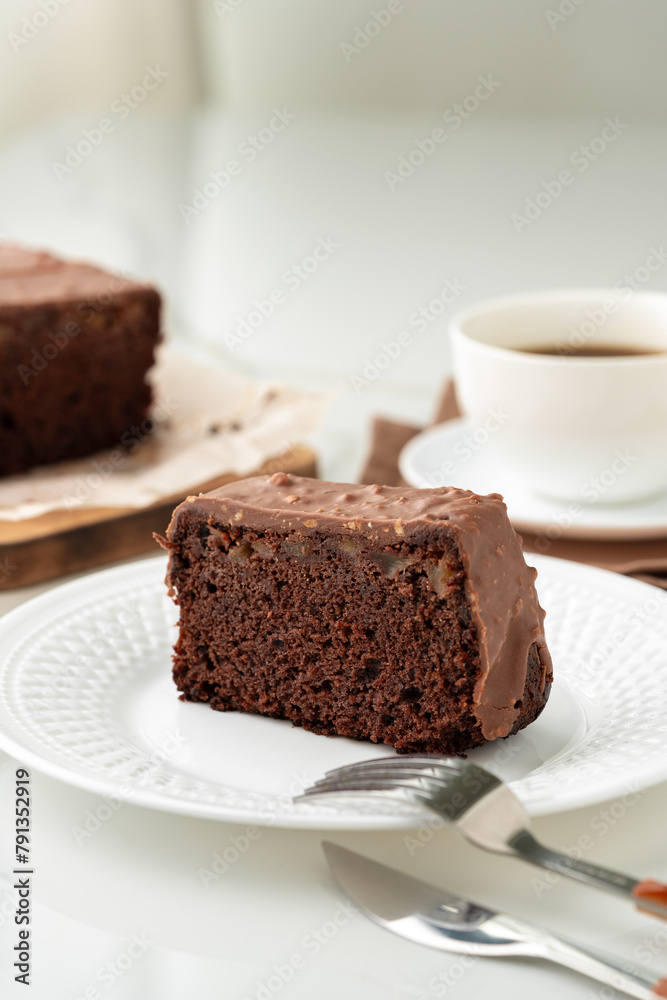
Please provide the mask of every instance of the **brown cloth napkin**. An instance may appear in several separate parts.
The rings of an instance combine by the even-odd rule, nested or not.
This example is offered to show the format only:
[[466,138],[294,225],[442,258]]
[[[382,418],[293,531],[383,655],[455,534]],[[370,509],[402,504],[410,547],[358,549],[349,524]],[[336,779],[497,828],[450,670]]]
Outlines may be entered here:
[[[525,551],[543,553],[612,570],[667,589],[667,538],[620,541],[569,539],[550,539],[545,536],[521,530]],[[360,481],[365,484],[401,485],[402,481],[398,468],[398,456],[404,445],[422,429],[415,426],[377,417],[373,421],[369,454]],[[453,383],[448,381],[438,402],[432,425],[450,420],[460,416]]]

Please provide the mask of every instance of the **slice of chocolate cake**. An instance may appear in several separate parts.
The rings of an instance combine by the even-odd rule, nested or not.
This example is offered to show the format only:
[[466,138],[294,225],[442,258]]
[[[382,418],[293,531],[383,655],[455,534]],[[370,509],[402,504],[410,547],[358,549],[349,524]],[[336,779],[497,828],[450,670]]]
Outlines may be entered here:
[[167,583],[180,609],[180,635],[175,649],[174,679],[185,700],[209,702],[214,709],[257,713],[289,720],[314,732],[382,742],[402,751],[457,753],[522,729],[536,718],[546,703],[553,675],[534,583],[536,571],[527,567],[501,497],[447,488],[426,490],[335,484],[280,473],[243,480],[188,500],[176,508],[163,544],[170,554]]
[[0,475],[19,473],[36,465],[77,458],[117,444],[139,427],[144,434],[149,428],[148,413],[152,390],[146,379],[160,335],[160,296],[154,288],[82,263],[64,261],[42,252],[4,244],[0,246]]

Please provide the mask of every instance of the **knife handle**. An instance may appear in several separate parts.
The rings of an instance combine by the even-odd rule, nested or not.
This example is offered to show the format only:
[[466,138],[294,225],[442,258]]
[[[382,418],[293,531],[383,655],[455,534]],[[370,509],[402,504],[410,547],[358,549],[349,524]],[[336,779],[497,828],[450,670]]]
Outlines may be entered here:
[[667,997],[667,979],[657,980],[651,975],[639,970],[630,964],[621,964],[612,956],[579,947],[564,939],[549,935],[542,943],[545,957],[612,987],[640,1000],[655,1000],[659,997]]

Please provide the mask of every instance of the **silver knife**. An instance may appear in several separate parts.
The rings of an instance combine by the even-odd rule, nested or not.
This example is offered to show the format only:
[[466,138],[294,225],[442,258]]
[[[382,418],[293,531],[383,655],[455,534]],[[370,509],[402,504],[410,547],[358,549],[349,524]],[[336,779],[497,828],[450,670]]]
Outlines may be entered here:
[[565,966],[642,1000],[654,1000],[658,997],[667,997],[667,978],[658,980],[627,963],[621,963],[611,956],[584,949],[548,931],[508,915],[496,912],[448,892],[425,883],[325,840],[323,847],[329,865],[341,888],[364,913],[377,924],[411,941],[441,950],[480,956],[523,956],[546,959]]

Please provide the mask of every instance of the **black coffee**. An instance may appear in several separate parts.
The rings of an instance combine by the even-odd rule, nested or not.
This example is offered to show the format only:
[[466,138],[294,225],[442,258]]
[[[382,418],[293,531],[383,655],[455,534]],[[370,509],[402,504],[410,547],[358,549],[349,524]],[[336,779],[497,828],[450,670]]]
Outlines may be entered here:
[[664,354],[665,351],[655,348],[627,346],[621,345],[590,345],[576,346],[565,344],[521,348],[517,348],[523,353],[567,357],[616,357],[657,355]]

